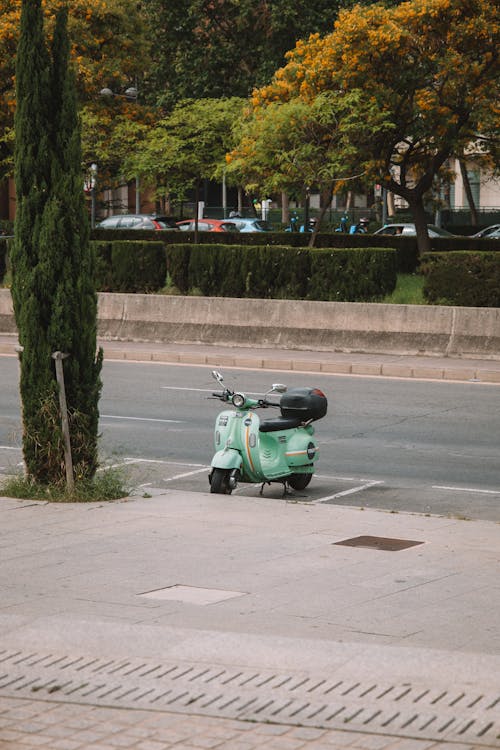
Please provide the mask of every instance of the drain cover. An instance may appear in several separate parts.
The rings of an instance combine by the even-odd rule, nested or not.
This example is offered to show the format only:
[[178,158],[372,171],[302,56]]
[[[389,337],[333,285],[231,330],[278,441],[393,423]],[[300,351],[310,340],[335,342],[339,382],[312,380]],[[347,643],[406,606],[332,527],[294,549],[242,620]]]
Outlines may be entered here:
[[398,551],[425,543],[421,541],[388,538],[364,535],[334,543],[336,545],[340,545],[354,547],[361,547],[386,551]]
[[172,600],[201,605],[207,605],[220,602],[228,599],[237,597],[244,596],[246,592],[240,592],[196,587],[186,585],[178,584],[172,586],[143,593],[139,595],[146,598],[162,600]]

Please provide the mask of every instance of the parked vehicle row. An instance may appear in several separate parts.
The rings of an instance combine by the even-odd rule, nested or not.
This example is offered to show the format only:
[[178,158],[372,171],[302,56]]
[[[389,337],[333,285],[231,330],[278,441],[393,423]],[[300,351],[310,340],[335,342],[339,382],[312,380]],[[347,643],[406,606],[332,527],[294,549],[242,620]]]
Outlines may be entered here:
[[[195,219],[188,219],[177,221],[174,217],[143,214],[118,214],[106,218],[96,226],[100,229],[144,229],[182,231],[195,231]],[[266,221],[255,217],[247,218],[235,216],[227,219],[212,219],[204,218],[198,220],[198,231],[203,232],[209,231],[220,232],[263,232],[272,231],[272,226]],[[416,236],[416,230],[415,223],[387,223],[372,234],[388,236]],[[500,223],[483,229],[471,236],[475,238],[500,238]],[[428,224],[428,231],[430,238],[457,236],[444,229],[432,224]],[[366,224],[369,220],[360,220],[358,232],[367,233]],[[313,231],[313,219],[311,219],[311,228],[307,231]],[[348,231],[338,229],[335,231]]]

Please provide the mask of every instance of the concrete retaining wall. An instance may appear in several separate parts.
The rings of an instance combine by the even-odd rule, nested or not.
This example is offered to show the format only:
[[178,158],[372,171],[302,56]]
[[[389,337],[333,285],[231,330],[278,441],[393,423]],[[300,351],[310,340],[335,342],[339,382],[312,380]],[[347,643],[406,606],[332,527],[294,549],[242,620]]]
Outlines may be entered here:
[[[500,308],[478,308],[273,300],[240,299],[101,293],[99,297],[99,336],[108,339],[177,343],[202,343],[304,350],[433,355],[500,359]],[[10,294],[8,290],[0,290],[0,332],[15,332]]]

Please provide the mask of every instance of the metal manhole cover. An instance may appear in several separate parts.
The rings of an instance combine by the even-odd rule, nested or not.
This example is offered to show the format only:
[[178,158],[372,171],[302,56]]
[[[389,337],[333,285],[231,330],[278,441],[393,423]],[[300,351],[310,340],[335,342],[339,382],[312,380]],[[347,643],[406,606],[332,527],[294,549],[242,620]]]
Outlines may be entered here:
[[380,550],[383,551],[398,551],[422,544],[425,542],[411,540],[388,538],[364,535],[333,543],[336,545],[340,545],[354,547],[360,547]]

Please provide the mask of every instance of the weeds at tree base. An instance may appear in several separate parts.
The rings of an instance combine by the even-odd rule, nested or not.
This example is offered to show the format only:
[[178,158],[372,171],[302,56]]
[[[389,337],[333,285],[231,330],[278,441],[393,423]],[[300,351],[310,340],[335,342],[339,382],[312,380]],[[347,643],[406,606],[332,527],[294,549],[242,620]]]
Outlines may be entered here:
[[10,477],[0,484],[0,494],[8,497],[61,503],[70,502],[88,502],[111,501],[129,496],[130,490],[126,486],[123,474],[115,469],[103,469],[91,480],[85,480],[75,481],[74,491],[69,493],[65,484],[59,485],[43,485],[21,474]]

